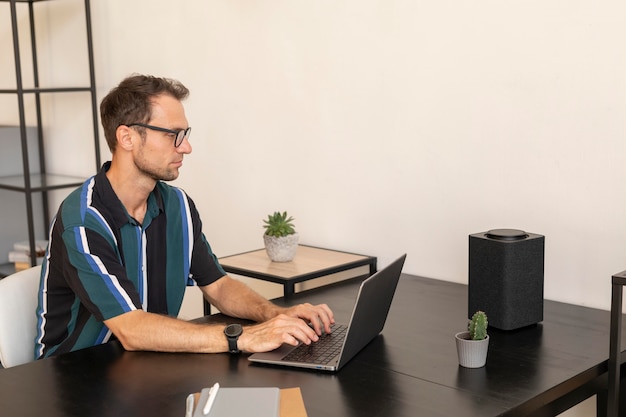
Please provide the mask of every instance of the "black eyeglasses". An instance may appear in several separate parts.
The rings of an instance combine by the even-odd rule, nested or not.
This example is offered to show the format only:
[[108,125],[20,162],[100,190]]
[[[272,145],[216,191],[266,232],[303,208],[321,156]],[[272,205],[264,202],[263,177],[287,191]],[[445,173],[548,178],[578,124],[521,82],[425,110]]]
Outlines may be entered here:
[[137,126],[153,130],[167,133],[175,136],[174,145],[175,147],[179,147],[185,138],[189,138],[191,130],[191,127],[186,128],[188,129],[174,130],[168,129],[141,123],[133,123],[131,124],[125,125],[129,127]]

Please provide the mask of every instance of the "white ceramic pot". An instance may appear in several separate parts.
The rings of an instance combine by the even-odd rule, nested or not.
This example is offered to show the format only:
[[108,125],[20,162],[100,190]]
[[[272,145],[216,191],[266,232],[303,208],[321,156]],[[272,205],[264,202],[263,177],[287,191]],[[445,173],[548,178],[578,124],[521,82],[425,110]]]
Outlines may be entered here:
[[464,367],[469,368],[479,368],[485,366],[487,357],[489,341],[489,336],[482,340],[471,340],[468,331],[456,333],[455,337],[457,349],[459,364]]
[[296,233],[282,237],[278,237],[263,235],[264,239],[265,247],[268,257],[275,262],[289,262],[295,257],[297,249],[299,237],[300,236]]

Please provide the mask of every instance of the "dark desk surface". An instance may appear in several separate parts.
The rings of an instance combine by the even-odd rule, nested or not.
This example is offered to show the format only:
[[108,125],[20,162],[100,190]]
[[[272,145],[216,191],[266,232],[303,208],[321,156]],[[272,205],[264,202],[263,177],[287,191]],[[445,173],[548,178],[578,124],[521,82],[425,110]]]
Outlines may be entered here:
[[[309,417],[390,416],[447,416],[555,415],[562,405],[558,399],[568,393],[574,402],[593,394],[600,384],[598,376],[607,372],[609,329],[609,312],[549,301],[544,302],[544,323],[509,333],[492,331],[490,351],[486,367],[478,369],[465,369],[458,366],[454,337],[466,324],[467,286],[403,275],[383,333],[336,375],[304,370],[290,370],[250,364],[245,355],[213,354],[171,354],[144,352],[125,352],[116,342],[0,371],[0,414],[8,416],[183,416],[186,396],[218,381],[223,386],[255,386],[300,387]],[[297,294],[289,303],[305,301],[329,303],[340,321],[348,320],[358,286],[357,282],[344,282],[336,285]],[[225,319],[218,315],[202,321]]]

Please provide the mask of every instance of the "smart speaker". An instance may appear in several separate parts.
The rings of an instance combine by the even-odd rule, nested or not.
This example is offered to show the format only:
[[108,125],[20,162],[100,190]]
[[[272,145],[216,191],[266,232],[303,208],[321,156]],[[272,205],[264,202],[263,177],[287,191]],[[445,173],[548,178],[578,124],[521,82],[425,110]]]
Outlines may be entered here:
[[469,278],[468,319],[478,310],[486,312],[490,327],[502,330],[512,330],[535,324],[543,320],[544,249],[545,243],[544,236],[515,229],[495,229],[487,232],[469,235]]

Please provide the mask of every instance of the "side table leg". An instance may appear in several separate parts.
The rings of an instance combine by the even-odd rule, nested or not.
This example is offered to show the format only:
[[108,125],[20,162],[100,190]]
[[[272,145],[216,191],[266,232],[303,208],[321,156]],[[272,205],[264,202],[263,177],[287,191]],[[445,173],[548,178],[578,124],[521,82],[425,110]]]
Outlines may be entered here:
[[370,266],[369,270],[369,274],[370,276],[374,275],[377,271],[377,264],[376,259],[368,265]]
[[609,376],[608,383],[608,394],[607,415],[610,417],[618,417],[619,407],[620,382],[621,336],[623,289],[622,285],[614,282],[616,278],[613,278],[612,283],[611,318],[610,319],[610,348],[608,366],[608,372]]
[[295,284],[291,282],[288,282],[284,284],[284,299],[289,299],[295,292]]

